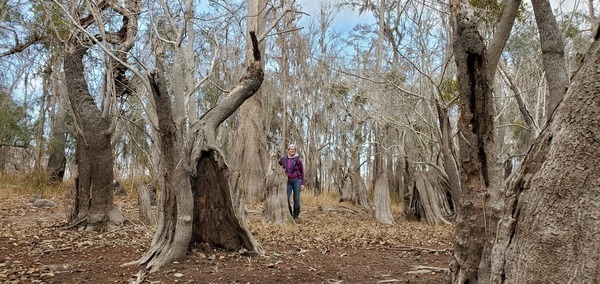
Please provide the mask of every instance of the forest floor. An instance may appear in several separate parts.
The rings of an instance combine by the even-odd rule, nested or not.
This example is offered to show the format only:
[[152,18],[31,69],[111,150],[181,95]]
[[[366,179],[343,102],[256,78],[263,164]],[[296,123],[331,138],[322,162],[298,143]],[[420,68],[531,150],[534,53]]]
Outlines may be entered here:
[[[314,196],[310,193],[303,194],[303,211],[297,224],[276,225],[264,224],[261,220],[262,205],[247,206],[248,227],[265,251],[264,255],[249,257],[233,252],[201,246],[192,248],[186,257],[178,262],[167,265],[157,272],[147,274],[144,283],[279,283],[283,282],[306,283],[441,283],[445,280],[452,251],[453,225],[434,226],[408,221],[402,216],[401,208],[394,208],[395,225],[379,225],[370,214],[361,212],[350,205],[335,202],[334,197]],[[141,267],[136,265],[123,266],[123,264],[137,260],[148,248],[155,229],[144,225],[138,219],[135,197],[116,197],[115,202],[127,219],[126,225],[116,230],[100,233],[76,231],[66,226],[65,198],[60,196],[43,196],[58,203],[58,207],[34,207],[30,201],[31,195],[1,194],[0,199],[0,283],[131,283]]]

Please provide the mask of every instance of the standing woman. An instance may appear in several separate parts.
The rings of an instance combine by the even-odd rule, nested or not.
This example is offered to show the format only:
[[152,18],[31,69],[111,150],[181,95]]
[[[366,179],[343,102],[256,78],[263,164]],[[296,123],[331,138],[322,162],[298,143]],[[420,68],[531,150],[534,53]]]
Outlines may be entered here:
[[[303,164],[301,159],[297,153],[297,148],[294,144],[290,144],[287,150],[287,155],[285,155],[280,159],[278,163],[285,169],[288,179],[287,186],[287,197],[288,205],[290,212],[294,219],[298,219],[300,212],[300,195],[301,189],[304,189],[305,183],[304,173],[304,169]],[[290,197],[293,192],[293,211],[290,203]]]

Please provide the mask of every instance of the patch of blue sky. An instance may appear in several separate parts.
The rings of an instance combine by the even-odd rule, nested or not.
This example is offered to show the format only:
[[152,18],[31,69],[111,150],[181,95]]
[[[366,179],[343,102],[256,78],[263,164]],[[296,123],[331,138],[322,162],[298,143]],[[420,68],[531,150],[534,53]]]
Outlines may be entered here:
[[[332,24],[333,30],[337,32],[347,32],[354,28],[357,24],[372,24],[376,23],[375,17],[368,13],[359,14],[359,12],[351,9],[345,8],[335,14]],[[303,12],[307,13],[309,15],[304,17],[301,21],[316,21],[319,17],[321,9],[329,8],[333,9],[341,2],[338,0],[299,0],[295,1],[301,6]]]

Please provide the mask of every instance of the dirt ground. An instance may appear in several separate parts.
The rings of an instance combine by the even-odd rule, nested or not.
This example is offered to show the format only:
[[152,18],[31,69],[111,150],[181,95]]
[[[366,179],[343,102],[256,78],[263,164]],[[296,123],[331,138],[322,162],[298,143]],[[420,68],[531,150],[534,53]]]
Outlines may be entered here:
[[[395,225],[380,225],[368,213],[326,211],[320,210],[319,199],[306,201],[298,224],[278,225],[264,224],[260,218],[262,209],[259,205],[248,208],[248,226],[265,251],[264,255],[248,257],[233,252],[215,249],[202,244],[192,248],[186,257],[180,261],[163,267],[160,271],[145,275],[145,283],[402,283],[441,283],[445,281],[447,267],[451,257],[453,227],[449,226],[432,226],[404,220],[400,209],[394,209]],[[134,198],[118,197],[116,203],[128,220],[124,226],[116,230],[102,233],[80,232],[66,227],[66,213],[61,198],[46,197],[57,202],[60,206],[51,208],[35,207],[29,202],[30,197],[12,197],[0,200],[0,283],[132,283],[140,269],[137,265],[123,266],[123,264],[137,260],[149,246],[154,230],[138,221]]]

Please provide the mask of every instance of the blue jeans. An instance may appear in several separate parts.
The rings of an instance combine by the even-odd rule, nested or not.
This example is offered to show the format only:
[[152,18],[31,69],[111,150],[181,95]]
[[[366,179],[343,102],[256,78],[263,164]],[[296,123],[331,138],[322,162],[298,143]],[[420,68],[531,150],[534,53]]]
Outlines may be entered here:
[[293,206],[295,209],[300,208],[300,195],[302,179],[291,179],[293,180],[288,180],[287,185],[287,200],[289,205],[291,193],[293,192],[293,202],[294,202]]

